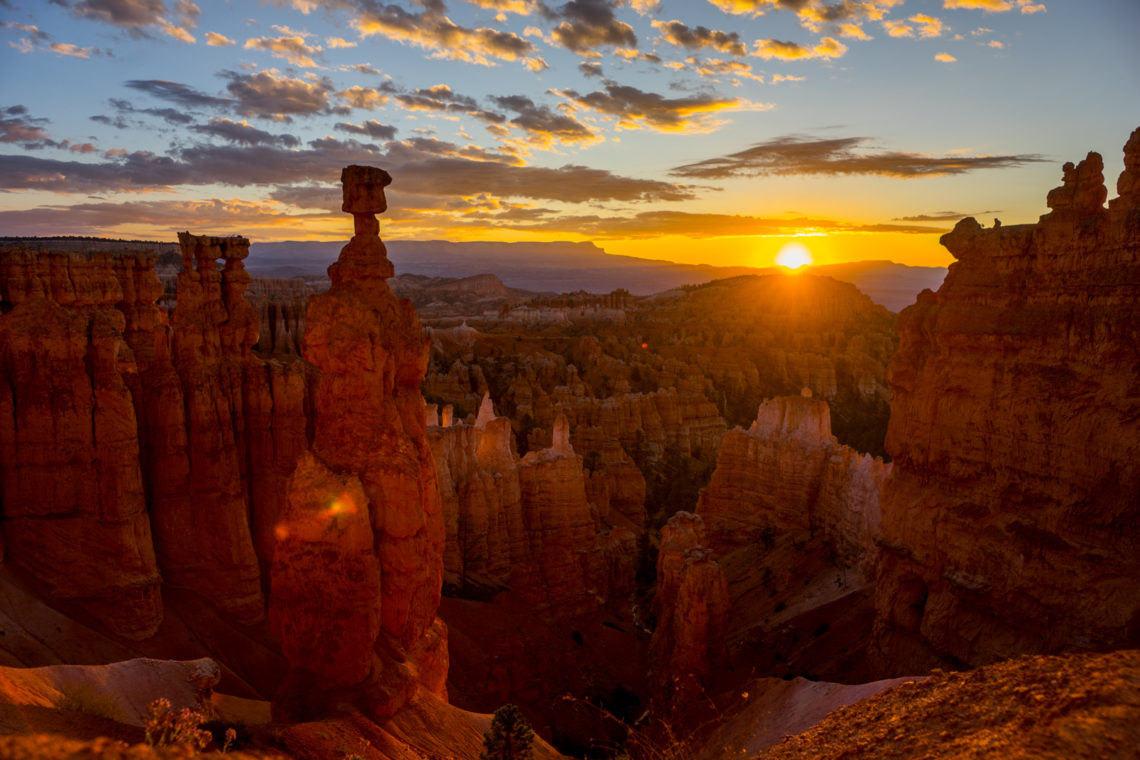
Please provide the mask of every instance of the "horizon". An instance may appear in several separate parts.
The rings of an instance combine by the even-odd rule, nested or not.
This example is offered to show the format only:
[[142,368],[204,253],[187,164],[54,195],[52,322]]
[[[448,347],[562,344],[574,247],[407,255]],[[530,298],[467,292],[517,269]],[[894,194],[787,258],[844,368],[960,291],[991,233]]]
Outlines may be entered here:
[[1045,193],[1061,183],[1061,164],[1101,152],[1110,198],[1122,165],[1121,147],[1140,118],[1124,93],[1140,91],[1140,54],[1127,35],[1140,25],[1140,5],[1124,0],[1075,5],[1048,0],[874,0],[827,4],[821,0],[711,0],[698,4],[663,1],[422,0],[387,6],[355,0],[281,0],[226,9],[185,0],[60,0],[49,5],[6,0],[0,20],[0,60],[8,73],[0,116],[0,232],[7,236],[173,237],[174,229],[247,237],[254,242],[343,240],[351,235],[351,220],[340,211],[339,170],[351,162],[381,166],[394,175],[381,234],[388,240],[471,242],[592,242],[607,253],[688,265],[768,268],[787,245],[805,245],[815,265],[884,260],[912,266],[947,266],[953,259],[937,242],[962,217],[1030,224],[1045,210]]

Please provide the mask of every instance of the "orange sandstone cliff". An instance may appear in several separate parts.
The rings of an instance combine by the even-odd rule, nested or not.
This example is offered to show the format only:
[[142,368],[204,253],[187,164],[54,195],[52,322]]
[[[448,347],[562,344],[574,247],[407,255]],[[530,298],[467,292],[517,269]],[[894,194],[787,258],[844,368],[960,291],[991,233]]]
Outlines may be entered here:
[[1119,196],[1106,208],[1101,156],[1091,152],[1079,165],[1065,164],[1063,185],[1048,193],[1049,212],[1037,224],[984,228],[968,217],[941,239],[957,260],[937,294],[927,291],[898,320],[901,343],[890,370],[892,412],[887,442],[896,469],[885,490],[876,592],[875,651],[887,670],[902,672],[943,660],[975,666],[1020,654],[1136,646],[1140,641],[1140,379],[1137,343],[1140,308],[1140,130],[1135,131],[1125,147],[1125,169],[1117,185]]

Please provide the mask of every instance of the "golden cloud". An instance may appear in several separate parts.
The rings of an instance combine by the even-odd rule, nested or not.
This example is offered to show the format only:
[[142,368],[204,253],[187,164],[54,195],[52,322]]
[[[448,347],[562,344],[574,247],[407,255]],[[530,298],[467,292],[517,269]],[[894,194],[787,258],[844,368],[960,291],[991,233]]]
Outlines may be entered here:
[[831,37],[823,37],[816,46],[810,48],[794,42],[771,39],[757,40],[751,54],[768,60],[772,59],[785,60],[803,60],[817,58],[828,60],[841,57],[847,52],[848,48],[837,40]]

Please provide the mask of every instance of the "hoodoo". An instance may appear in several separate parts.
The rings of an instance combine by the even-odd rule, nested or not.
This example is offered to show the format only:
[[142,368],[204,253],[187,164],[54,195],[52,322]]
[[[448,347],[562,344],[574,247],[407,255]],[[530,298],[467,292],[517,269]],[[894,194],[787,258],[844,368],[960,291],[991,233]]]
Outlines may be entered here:
[[385,171],[371,167],[349,166],[342,173],[345,212],[353,213],[356,233],[329,270],[331,290],[310,299],[302,355],[320,372],[314,395],[314,437],[311,453],[302,458],[288,485],[288,505],[277,530],[278,540],[271,573],[270,616],[292,667],[273,704],[281,718],[299,719],[326,711],[343,698],[376,719],[391,715],[414,694],[418,683],[441,695],[446,677],[446,628],[436,617],[442,586],[444,527],[433,458],[425,434],[424,402],[420,389],[426,367],[428,346],[413,308],[393,295],[385,280],[393,274],[374,215],[387,209],[383,188],[392,181]]

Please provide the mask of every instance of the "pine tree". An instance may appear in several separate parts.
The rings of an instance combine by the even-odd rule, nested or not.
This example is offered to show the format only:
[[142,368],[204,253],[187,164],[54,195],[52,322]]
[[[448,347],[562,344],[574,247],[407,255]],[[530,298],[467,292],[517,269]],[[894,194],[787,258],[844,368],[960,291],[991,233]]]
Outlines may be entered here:
[[533,760],[533,730],[517,706],[507,703],[495,711],[492,721],[490,732],[484,734],[484,748],[480,755],[480,760]]

